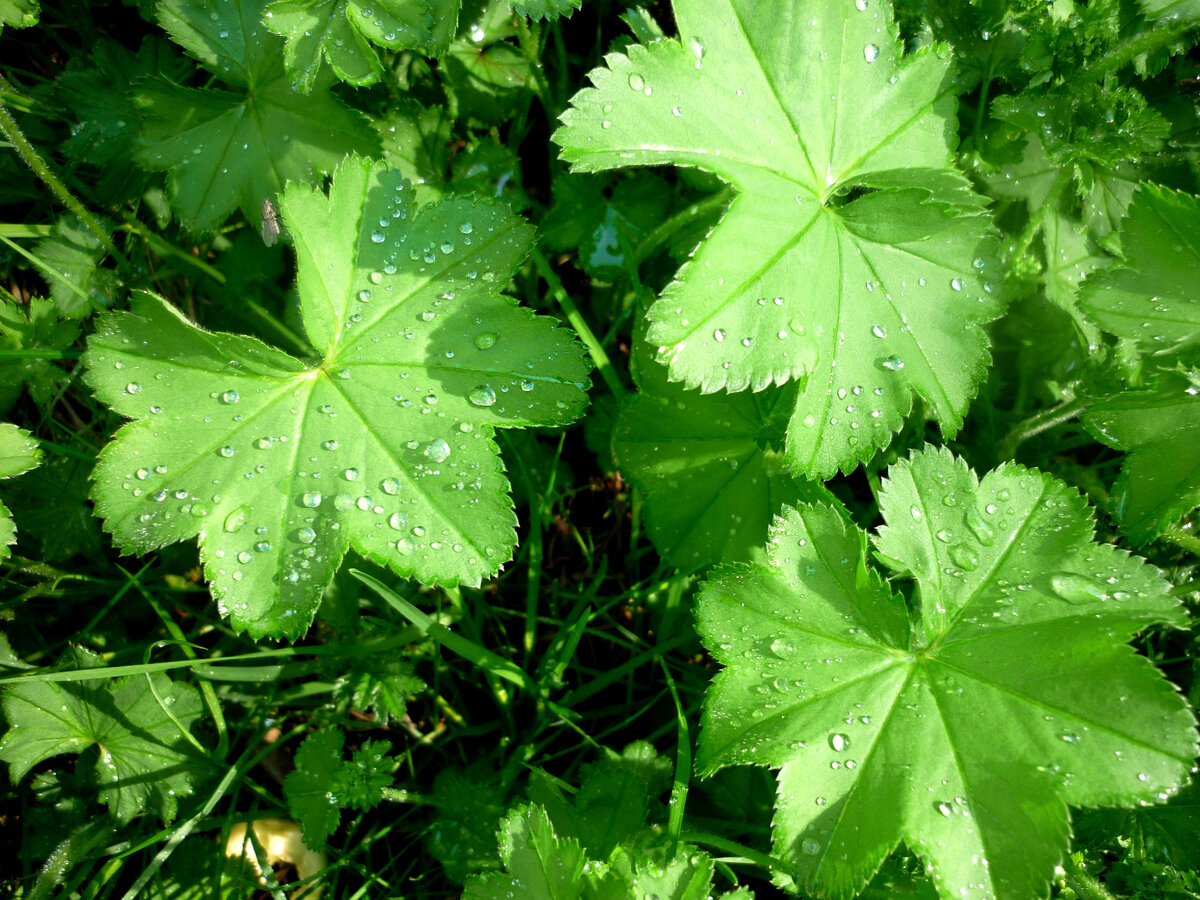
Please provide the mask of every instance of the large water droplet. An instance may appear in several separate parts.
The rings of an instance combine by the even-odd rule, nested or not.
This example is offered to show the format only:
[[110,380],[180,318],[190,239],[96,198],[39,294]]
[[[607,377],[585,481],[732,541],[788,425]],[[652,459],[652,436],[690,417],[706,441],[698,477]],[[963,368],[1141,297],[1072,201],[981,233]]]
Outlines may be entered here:
[[1100,584],[1084,576],[1072,573],[1064,573],[1052,576],[1050,580],[1050,587],[1053,592],[1062,599],[1071,603],[1091,603],[1101,600],[1109,599],[1107,593]]
[[248,511],[245,507],[240,507],[228,515],[223,523],[224,531],[230,533],[235,533],[241,530],[246,524]]
[[435,462],[441,462],[448,458],[451,452],[451,448],[447,442],[441,438],[437,438],[430,442],[426,447],[423,454]]
[[239,402],[240,398],[238,391],[232,389],[224,392],[220,395],[220,402],[227,405],[235,404]]
[[471,391],[468,397],[469,401],[474,405],[480,407],[489,407],[495,404],[497,400],[497,396],[493,388],[488,385],[480,385]]
[[850,744],[850,739],[846,734],[836,733],[830,736],[829,741],[830,747],[837,752],[843,752],[849,748]]
[[773,654],[781,659],[789,659],[793,657],[795,653],[795,648],[793,642],[785,638],[781,637],[771,641],[770,649]]
[[878,57],[880,51],[878,46],[873,44],[869,44],[864,47],[864,58],[867,63],[873,63]]
[[476,336],[474,340],[475,346],[481,350],[487,350],[491,348],[497,343],[498,336],[495,332],[483,332]]
[[801,843],[801,850],[806,855],[814,856],[820,853],[821,849],[820,843],[814,839],[810,838],[804,838]]
[[886,369],[890,371],[897,372],[904,368],[904,363],[900,358],[893,356],[882,361],[881,365]]
[[320,492],[314,491],[302,493],[301,500],[302,505],[308,508],[316,508],[321,505],[322,497]]
[[380,485],[385,494],[394,495],[399,493],[401,489],[401,482],[396,478],[390,477],[383,480]]
[[312,544],[316,539],[316,532],[310,527],[305,526],[300,528],[297,533],[297,539],[304,544]]

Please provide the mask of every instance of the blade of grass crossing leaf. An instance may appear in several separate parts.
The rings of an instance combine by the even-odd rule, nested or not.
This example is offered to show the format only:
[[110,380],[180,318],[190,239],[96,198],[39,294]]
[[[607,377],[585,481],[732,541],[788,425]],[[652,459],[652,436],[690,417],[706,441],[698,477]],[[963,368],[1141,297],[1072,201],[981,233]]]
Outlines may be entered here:
[[550,288],[551,292],[565,313],[569,322],[583,341],[591,358],[612,394],[618,398],[624,396],[625,390],[607,354],[545,257],[536,247],[530,255],[537,269]]
[[689,784],[692,773],[692,764],[689,729],[675,683],[665,660],[660,657],[659,663],[676,710],[678,734],[675,767],[670,799],[670,809],[668,821],[668,835],[670,839],[670,849],[669,856],[673,857],[678,846],[681,834]]
[[394,609],[416,626],[422,633],[483,669],[509,682],[529,690],[536,695],[542,693],[526,672],[511,662],[459,635],[437,622],[373,577],[356,569],[351,569],[349,573],[372,589]]
[[73,293],[90,305],[92,301],[86,292],[62,272],[47,264],[38,257],[30,253],[19,245],[0,234],[0,241],[26,259],[37,268],[60,281]]

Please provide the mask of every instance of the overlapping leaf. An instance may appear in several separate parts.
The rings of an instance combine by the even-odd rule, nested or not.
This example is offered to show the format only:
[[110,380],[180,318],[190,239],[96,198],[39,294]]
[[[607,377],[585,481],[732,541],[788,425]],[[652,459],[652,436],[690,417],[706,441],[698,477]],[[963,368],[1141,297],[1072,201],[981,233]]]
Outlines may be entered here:
[[[95,779],[101,798],[117,821],[124,823],[143,812],[152,811],[166,822],[174,818],[178,799],[191,793],[193,779],[205,770],[204,758],[180,731],[190,729],[199,718],[201,703],[198,691],[159,672],[110,680],[59,682],[30,680],[8,686],[3,696],[3,709],[10,726],[0,743],[0,759],[8,763],[13,783],[21,780],[38,762],[63,754],[78,754],[96,745]],[[103,665],[98,655],[77,647],[68,652],[64,661],[72,668],[93,668]]]
[[533,315],[499,293],[530,245],[533,230],[498,204],[460,198],[414,211],[411,188],[395,172],[352,157],[337,170],[329,195],[293,184],[281,199],[281,213],[296,245],[301,314],[318,359],[308,365],[249,337],[201,331],[156,297],[142,300],[132,312],[103,316],[86,354],[87,378],[99,397],[133,419],[103,452],[95,477],[95,507],[121,547],[137,553],[198,535],[206,574],[223,613],[252,634],[297,635],[305,629],[348,546],[399,573],[427,582],[476,584],[507,560],[515,540],[513,509],[492,433],[495,427],[559,424],[574,418],[585,404],[586,364],[571,334]]
[[1138,189],[1119,233],[1124,261],[1088,279],[1082,291],[1081,304],[1107,332],[1136,341],[1145,352],[1161,353],[1182,344],[1194,345],[1200,337],[1200,242],[1200,198],[1146,183]]
[[811,890],[843,899],[862,889],[890,851],[902,840],[931,867],[940,896],[1018,900],[1042,896],[1071,834],[1067,807],[1160,802],[1185,783],[1197,749],[1194,721],[1186,703],[1149,663],[1121,643],[1152,622],[1183,625],[1187,618],[1155,569],[1111,546],[1092,542],[1093,521],[1080,496],[1042,473],[1007,464],[981,480],[946,451],[926,450],[893,467],[879,501],[885,522],[874,542],[891,572],[914,579],[913,613],[868,561],[866,536],[827,506],[811,506],[788,512],[775,526],[770,543],[771,566],[728,567],[707,583],[698,604],[698,621],[705,643],[724,666],[707,695],[697,763],[702,773],[738,763],[779,768],[774,851]]
[[[705,395],[668,382],[662,367],[648,361],[641,368],[640,391],[623,404],[613,427],[613,453],[624,475],[647,495],[647,531],[660,554],[671,565],[693,570],[717,562],[760,560],[768,526],[784,506],[805,502],[837,502],[821,484],[791,475],[783,461],[784,431],[795,402],[795,384],[755,393]],[[849,395],[852,403],[862,401],[859,396]]]
[[161,78],[143,82],[135,96],[146,117],[140,142],[139,160],[149,168],[167,170],[172,206],[188,227],[199,232],[215,227],[239,206],[249,220],[257,222],[263,199],[275,196],[290,181],[310,184],[331,171],[348,152],[372,153],[379,147],[377,138],[361,116],[343,105],[329,93],[332,77],[318,77],[309,96],[295,92],[283,66],[283,41],[266,33],[262,23],[264,0],[166,0],[158,6],[161,26],[203,66],[230,86],[231,90],[185,88]]
[[1126,391],[1099,400],[1088,407],[1084,421],[1096,437],[1108,445],[1128,452],[1111,495],[1112,512],[1124,533],[1136,544],[1145,544],[1200,503],[1200,375],[1165,371],[1150,389]]
[[[982,325],[999,312],[987,284],[992,251],[982,201],[950,163],[956,111],[950,62],[929,49],[904,58],[886,1],[819,3],[677,0],[674,10],[681,37],[613,54],[590,76],[595,86],[576,95],[555,138],[576,170],[669,163],[711,170],[741,191],[725,217],[650,311],[650,337],[674,379],[712,392],[802,381],[786,438],[787,461],[797,472],[822,477],[853,466],[891,439],[919,394],[947,433],[955,431],[989,359]],[[849,403],[839,397],[864,390],[870,402]]]
[[266,6],[263,20],[269,29],[286,40],[285,65],[294,84],[305,94],[313,89],[323,60],[327,60],[338,79],[359,85],[375,82],[383,71],[376,46],[397,49],[416,49],[435,57],[445,52],[457,24],[458,0],[275,0]]
[[[71,346],[79,335],[79,325],[72,321],[60,321],[53,302],[43,297],[32,297],[27,307],[7,302],[0,302],[0,350],[43,351],[48,357]],[[15,358],[8,359],[0,358],[0,413],[5,412],[15,403],[24,387],[36,404],[48,404],[66,374],[48,358]]]
[[343,759],[344,733],[338,728],[331,727],[309,734],[296,753],[296,768],[284,781],[284,789],[290,812],[300,822],[305,844],[319,851],[337,828],[342,808],[369,810],[381,801],[384,789],[392,785],[391,762],[385,755],[391,745],[385,741],[367,741],[352,754],[349,760]]

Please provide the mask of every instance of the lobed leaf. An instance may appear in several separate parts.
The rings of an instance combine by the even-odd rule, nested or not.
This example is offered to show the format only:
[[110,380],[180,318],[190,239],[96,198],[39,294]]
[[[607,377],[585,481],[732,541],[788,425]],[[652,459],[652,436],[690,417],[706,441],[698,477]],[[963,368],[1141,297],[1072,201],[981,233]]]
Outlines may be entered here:
[[790,510],[776,522],[768,548],[772,565],[726,567],[703,587],[696,612],[703,641],[724,666],[706,695],[697,766],[703,774],[737,763],[779,768],[773,850],[807,889],[843,899],[859,891],[901,840],[930,866],[940,896],[1022,900],[1043,895],[1071,834],[1067,806],[1123,805],[1164,800],[1185,783],[1198,747],[1193,717],[1186,703],[1148,662],[1123,645],[1135,632],[1157,622],[1183,626],[1187,618],[1156,569],[1108,545],[1094,544],[1091,515],[1079,495],[1040,472],[1006,464],[979,481],[967,466],[944,450],[927,449],[892,467],[879,501],[885,522],[873,542],[887,570],[914,579],[912,610],[868,561],[866,535],[827,506]]
[[[26,431],[11,423],[0,423],[0,480],[11,478],[22,474],[36,467],[40,463],[41,451],[36,440]],[[16,530],[9,509],[0,501],[0,562],[11,555],[11,547],[16,541]]]
[[1083,420],[1095,437],[1109,446],[1128,452],[1111,495],[1111,509],[1121,529],[1135,545],[1147,543],[1200,503],[1200,387],[1196,373],[1186,374],[1163,372],[1151,389],[1125,391],[1090,404]]
[[[96,746],[95,779],[100,797],[118,823],[126,823],[139,813],[152,810],[165,822],[175,817],[178,799],[190,795],[194,779],[205,771],[205,759],[180,731],[189,731],[199,718],[201,707],[199,692],[191,686],[172,681],[161,672],[109,680],[100,671],[94,681],[59,682],[30,680],[8,685],[1,704],[11,727],[0,740],[0,759],[9,764],[11,781],[18,782],[39,762],[67,753],[77,754]],[[75,646],[63,658],[70,668],[101,668],[100,656]]]
[[413,210],[411,186],[381,165],[351,157],[336,171],[329,194],[291,184],[279,206],[296,248],[301,318],[318,357],[308,364],[247,337],[203,332],[158,298],[144,298],[131,311],[101,318],[85,356],[86,378],[100,398],[131,419],[100,455],[93,494],[98,514],[121,548],[138,553],[198,535],[207,578],[223,614],[256,636],[302,634],[348,547],[400,574],[430,583],[477,584],[506,561],[515,542],[515,517],[492,432],[499,427],[562,424],[577,416],[586,402],[587,365],[573,336],[500,294],[532,240],[532,229],[499,205],[460,198]]
[[1200,334],[1200,297],[1195,286],[1200,283],[1200,198],[1147,183],[1138,188],[1119,233],[1124,261],[1086,280],[1081,297],[1082,306],[1107,332],[1135,341],[1144,352],[1162,352],[1180,344],[1194,344]]
[[288,181],[311,184],[332,171],[348,152],[371,153],[379,149],[379,141],[363,117],[342,104],[329,91],[332,78],[318,78],[308,96],[295,92],[283,66],[282,42],[261,32],[265,0],[164,0],[158,7],[161,26],[208,70],[231,86],[232,90],[186,88],[161,78],[144,81],[134,95],[145,117],[137,155],[141,163],[151,169],[167,171],[171,204],[186,226],[195,231],[212,230],[239,207],[248,220],[257,222],[263,199],[275,197]]
[[[919,395],[947,434],[956,431],[989,359],[984,324],[1000,312],[986,279],[994,250],[982,201],[950,162],[955,130],[952,66],[938,51],[926,50],[905,57],[887,2],[828,2],[804,7],[788,2],[675,0],[680,39],[633,46],[590,74],[594,87],[577,93],[554,138],[576,171],[665,163],[707,169],[740,191],[725,216],[650,310],[650,336],[673,379],[711,393],[801,382],[786,437],[786,459],[795,472],[822,478],[852,467],[890,440]],[[841,399],[855,390],[866,392],[866,402]]]

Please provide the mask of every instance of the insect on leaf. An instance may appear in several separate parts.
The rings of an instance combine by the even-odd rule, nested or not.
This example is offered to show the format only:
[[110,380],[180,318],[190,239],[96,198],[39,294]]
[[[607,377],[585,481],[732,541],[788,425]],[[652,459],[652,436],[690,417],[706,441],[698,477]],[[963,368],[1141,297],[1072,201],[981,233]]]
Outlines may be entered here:
[[[577,93],[554,138],[575,170],[592,171],[632,165],[674,164],[712,171],[740,191],[728,212],[649,311],[649,338],[673,379],[711,393],[801,382],[786,434],[786,459],[795,472],[821,478],[852,468],[890,440],[920,395],[945,433],[954,433],[990,359],[983,325],[1000,312],[988,282],[994,251],[982,200],[950,162],[956,126],[952,64],[939,47],[905,55],[885,0],[799,4],[779,0],[675,0],[679,39],[632,46],[589,75],[595,86]],[[855,390],[866,393],[860,402],[844,398]]]
[[799,507],[777,520],[768,547],[771,565],[725,567],[702,588],[697,614],[701,636],[724,668],[707,694],[696,767],[704,774],[739,763],[779,769],[773,851],[811,892],[845,899],[860,891],[900,840],[931,867],[940,896],[1022,900],[1043,896],[1071,835],[1067,806],[1127,805],[1161,801],[1185,784],[1197,749],[1195,723],[1187,704],[1151,664],[1122,643],[1153,622],[1185,625],[1186,615],[1155,568],[1093,538],[1093,518],[1079,494],[1043,474],[1009,463],[981,479],[945,450],[926,449],[893,466],[879,498],[884,521],[873,542],[888,571],[914,580],[913,614],[868,558],[867,536],[826,505]]
[[416,212],[408,182],[381,165],[351,157],[336,171],[329,195],[292,183],[279,201],[283,220],[296,247],[301,315],[316,357],[306,363],[248,337],[202,331],[157,297],[145,297],[128,313],[110,313],[99,322],[86,354],[87,380],[102,399],[131,419],[103,452],[95,474],[95,506],[120,547],[138,553],[198,535],[205,572],[220,608],[239,630],[294,637],[305,630],[348,547],[404,576],[444,584],[476,584],[507,560],[515,540],[513,508],[492,432],[497,427],[562,424],[577,416],[586,402],[587,369],[580,346],[569,333],[500,294],[532,241],[532,229],[498,203],[469,199],[446,200]]

